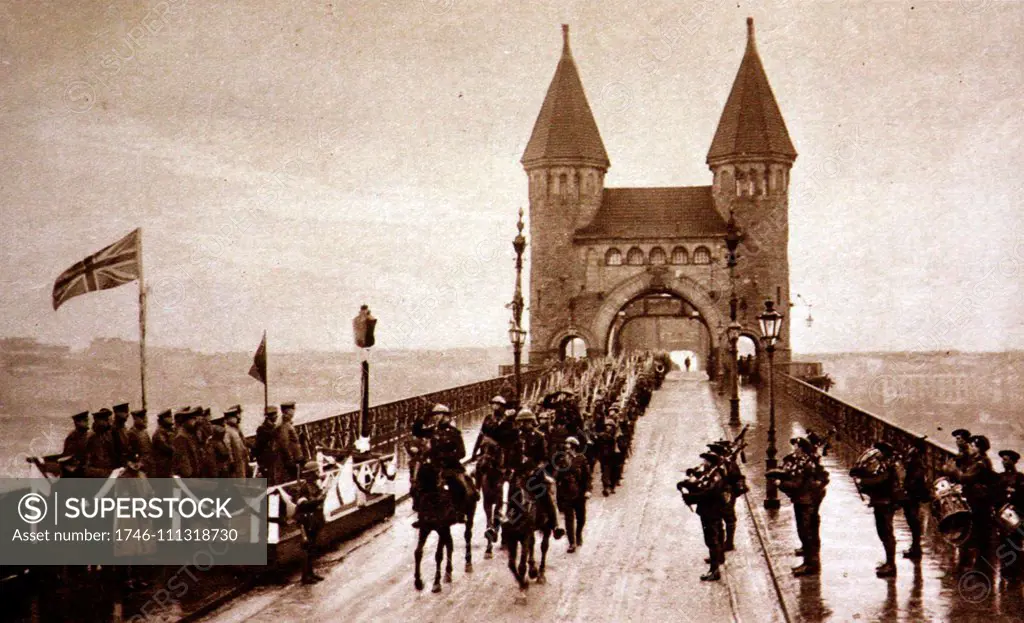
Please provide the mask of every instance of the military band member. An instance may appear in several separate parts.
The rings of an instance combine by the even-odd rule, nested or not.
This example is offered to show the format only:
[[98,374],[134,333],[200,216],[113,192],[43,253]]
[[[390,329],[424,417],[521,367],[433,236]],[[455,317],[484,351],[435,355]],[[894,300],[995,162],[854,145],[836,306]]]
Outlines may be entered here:
[[957,448],[957,455],[943,467],[943,473],[952,478],[956,478],[956,471],[966,469],[970,461],[970,454],[969,449],[971,434],[967,429],[957,429],[952,432]]
[[295,495],[296,505],[296,520],[302,530],[302,546],[305,556],[303,571],[301,582],[305,584],[311,584],[323,581],[323,577],[315,573],[314,564],[316,553],[318,535],[325,523],[323,507],[326,495],[319,484],[319,467],[316,461],[311,461],[305,464],[297,491]]
[[62,473],[66,476],[80,476],[87,461],[88,439],[90,434],[89,427],[89,412],[85,411],[72,416],[74,428],[65,439],[62,454],[62,459],[66,459],[63,464]]
[[202,477],[203,462],[202,449],[197,435],[198,419],[198,412],[194,409],[190,408],[179,412],[178,416],[180,424],[173,441],[174,454],[172,468],[173,474],[183,478],[197,478]]
[[902,506],[912,541],[910,548],[903,552],[903,557],[912,560],[920,560],[922,556],[922,548],[921,543],[923,528],[921,513],[922,505],[927,504],[931,497],[927,481],[927,470],[924,462],[925,442],[923,438],[914,438],[910,444],[910,448],[904,453],[903,460],[905,472],[904,485],[904,499]]
[[856,465],[850,471],[850,475],[858,480],[860,490],[869,497],[869,504],[873,510],[877,533],[884,547],[885,561],[876,567],[876,576],[880,578],[892,577],[896,576],[895,554],[896,542],[893,524],[896,506],[901,503],[904,492],[898,476],[894,450],[890,444],[881,441],[875,443],[872,447],[880,453],[881,459],[873,472],[864,466]]
[[720,469],[721,457],[711,452],[706,452],[699,455],[703,462],[698,470],[689,471],[687,479],[676,484],[686,504],[696,504],[696,512],[700,518],[706,546],[710,555],[705,559],[710,566],[708,571],[700,577],[701,581],[717,581],[721,578],[719,568],[725,562],[723,546],[725,491],[726,486],[725,479]]
[[241,405],[233,405],[224,412],[225,434],[225,441],[229,447],[231,466],[228,478],[246,478],[248,474],[249,458],[249,452],[246,446],[244,437],[239,429],[242,410]]
[[129,403],[123,403],[113,406],[113,421],[112,436],[115,452],[115,456],[118,468],[124,466],[128,455],[130,454],[130,447],[127,433],[126,424],[130,416],[130,407]]
[[[1003,471],[999,474],[996,508],[1000,509],[1006,504],[1011,505],[1018,518],[1024,517],[1024,475],[1017,471],[1016,465],[1020,458],[1020,454],[1012,450],[1002,450],[998,454],[1002,462]],[[1014,527],[1001,523],[1001,531],[1005,541],[996,553],[1000,561],[1002,580],[1015,585],[1021,582],[1024,568],[1024,560],[1020,560],[1024,553],[1024,526]]]
[[567,553],[574,553],[583,543],[582,535],[586,519],[586,511],[587,493],[590,487],[590,473],[585,457],[579,453],[581,443],[574,437],[568,437],[564,442],[562,451],[554,455],[554,463],[556,467],[557,497],[558,505],[563,514],[569,543]]
[[725,493],[725,499],[726,503],[723,512],[725,531],[723,546],[723,551],[728,552],[734,550],[734,540],[736,525],[735,505],[739,497],[747,493],[746,480],[732,451],[731,443],[727,441],[721,441],[707,445],[711,451],[721,457],[726,482]]
[[293,423],[295,408],[295,402],[281,403],[281,422],[275,431],[275,445],[277,449],[278,456],[275,464],[278,471],[275,480],[278,484],[296,479],[298,473],[297,469],[308,461],[304,455],[296,432]]
[[127,431],[129,455],[136,456],[141,471],[148,476],[152,476],[152,441],[147,428],[148,423],[146,409],[131,411],[133,422],[132,428]]
[[258,465],[261,477],[266,478],[270,487],[279,483],[275,479],[275,465],[277,461],[277,452],[275,446],[275,431],[277,427],[277,408],[271,405],[265,408],[265,418],[256,431],[255,439],[252,449],[252,454]]
[[152,438],[152,478],[168,478],[172,476],[174,449],[174,423],[172,419],[172,411],[169,409],[157,414],[158,427]]
[[110,420],[112,412],[105,408],[93,413],[93,427],[87,441],[86,458],[84,473],[86,477],[105,478],[109,476],[111,471],[119,467],[111,429]]
[[985,557],[991,541],[992,523],[992,490],[995,483],[995,474],[987,454],[991,444],[984,435],[972,435],[966,447],[966,459],[962,462],[958,460],[949,473],[950,478],[962,485],[964,496],[971,510],[972,525],[969,538],[962,546],[960,564],[967,566],[979,557]]
[[782,470],[774,470],[765,475],[771,478],[779,480],[779,489],[789,497],[793,504],[798,537],[802,545],[795,553],[803,557],[803,563],[792,569],[793,574],[799,576],[820,574],[820,520],[819,509],[827,483],[827,474],[818,462],[814,445],[803,436],[790,439],[795,451],[782,460]]

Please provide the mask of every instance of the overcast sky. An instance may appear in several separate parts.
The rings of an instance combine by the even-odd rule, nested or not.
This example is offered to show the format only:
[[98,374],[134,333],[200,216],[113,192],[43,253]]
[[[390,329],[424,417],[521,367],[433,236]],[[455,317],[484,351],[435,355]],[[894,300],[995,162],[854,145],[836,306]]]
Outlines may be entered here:
[[608,186],[703,185],[712,179],[703,161],[743,53],[747,15],[755,17],[759,51],[799,156],[792,174],[790,213],[791,289],[813,305],[814,327],[794,321],[792,343],[797,352],[942,348],[985,350],[1024,348],[1022,190],[1024,115],[1024,5],[983,0],[934,3],[744,2],[735,4],[662,1],[511,3],[475,0],[161,2],[6,2],[0,6],[0,264],[2,332],[82,347],[96,336],[137,337],[136,285],[76,298],[54,313],[49,299],[54,278],[68,266],[141,225],[149,300],[149,340],[154,344],[210,350],[250,350],[266,327],[273,350],[350,348],[350,320],[365,301],[380,319],[378,342],[387,348],[504,345],[514,276],[512,247],[517,209],[527,205],[526,178],[518,162],[561,52],[561,22],[570,23],[574,56],[612,163]]

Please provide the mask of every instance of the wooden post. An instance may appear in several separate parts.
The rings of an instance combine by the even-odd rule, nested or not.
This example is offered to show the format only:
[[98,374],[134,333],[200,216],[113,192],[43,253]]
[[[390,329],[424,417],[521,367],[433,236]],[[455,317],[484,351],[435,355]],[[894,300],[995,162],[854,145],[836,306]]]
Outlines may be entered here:
[[139,278],[138,276],[139,292],[139,317],[140,339],[140,367],[141,399],[142,409],[147,409],[146,376],[146,291],[143,275],[142,240],[142,228],[139,228],[137,256],[138,254]]

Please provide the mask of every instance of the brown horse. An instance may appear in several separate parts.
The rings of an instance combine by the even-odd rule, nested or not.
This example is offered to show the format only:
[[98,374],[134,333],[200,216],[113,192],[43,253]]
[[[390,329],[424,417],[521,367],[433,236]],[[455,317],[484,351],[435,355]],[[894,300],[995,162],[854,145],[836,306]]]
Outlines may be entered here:
[[493,558],[493,543],[497,541],[500,527],[499,517],[502,505],[502,485],[505,479],[502,457],[502,451],[499,445],[492,440],[485,438],[480,447],[481,451],[476,463],[475,476],[477,489],[482,494],[483,506],[486,519],[486,525],[485,536],[487,543],[484,555],[485,559]]
[[[527,565],[530,578],[541,584],[545,583],[546,556],[555,522],[555,518],[545,502],[547,491],[547,483],[541,470],[528,471],[518,470],[513,475],[510,488],[508,508],[505,519],[502,524],[502,538],[508,549],[508,565],[519,585],[521,592],[525,592],[529,586],[527,578]],[[538,568],[534,556],[534,549],[537,531],[541,532],[541,560]],[[520,558],[516,564],[517,553]]]
[[421,591],[424,587],[420,570],[424,546],[431,532],[438,533],[438,542],[435,556],[436,568],[432,592],[437,593],[441,592],[441,564],[447,551],[447,561],[444,578],[446,583],[452,582],[452,565],[453,543],[450,527],[456,520],[456,510],[449,491],[443,486],[440,472],[431,461],[421,461],[416,468],[416,480],[414,485],[417,513],[417,521],[413,524],[418,530],[418,539],[415,551],[415,589]]

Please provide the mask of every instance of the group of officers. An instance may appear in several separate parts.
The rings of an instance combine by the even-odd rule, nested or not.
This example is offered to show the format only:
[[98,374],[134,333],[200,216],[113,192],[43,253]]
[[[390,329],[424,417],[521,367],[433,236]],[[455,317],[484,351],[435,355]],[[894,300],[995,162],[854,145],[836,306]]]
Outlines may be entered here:
[[[168,478],[173,475],[185,478],[245,478],[255,474],[250,466],[250,456],[257,462],[261,474],[272,485],[295,480],[307,461],[294,428],[295,402],[287,402],[280,405],[281,423],[277,422],[278,408],[269,406],[252,444],[248,444],[240,429],[242,409],[239,405],[230,406],[221,417],[213,419],[209,408],[187,406],[175,411],[168,409],[157,414],[157,430],[150,435],[147,410],[130,410],[129,402],[92,412],[92,426],[89,411],[73,414],[74,429],[67,436],[58,462],[63,476],[107,478],[116,468],[131,467],[153,478]],[[130,417],[133,425],[126,426]]]
[[[991,444],[985,435],[972,435],[967,429],[958,429],[952,432],[958,453],[941,468],[939,476],[958,486],[970,512],[967,536],[959,539],[959,564],[966,567],[988,557],[997,538],[1003,542],[995,552],[1000,561],[1002,581],[1008,584],[1018,585],[1024,576],[1019,554],[1024,550],[1024,531],[1018,518],[1024,517],[1024,477],[1016,468],[1021,455],[1012,449],[997,452],[1002,462],[1002,471],[996,473],[988,456]],[[877,442],[864,454],[851,471],[874,511],[877,531],[884,548],[886,559],[878,568],[879,577],[895,576],[895,541],[893,521],[896,510],[902,508],[912,537],[911,547],[902,555],[907,559],[918,560],[922,557],[921,541],[922,531],[921,506],[931,502],[936,516],[942,513],[927,480],[927,470],[924,462],[925,442],[923,438],[916,438],[906,447],[898,449],[886,442]]]
[[[554,519],[553,535],[558,539],[567,534],[570,554],[582,544],[586,513],[586,500],[591,496],[594,466],[601,464],[602,495],[612,495],[621,482],[623,467],[630,452],[636,421],[648,406],[653,390],[663,377],[651,364],[642,367],[635,384],[626,387],[621,369],[604,391],[596,390],[590,396],[567,390],[550,391],[536,406],[537,413],[529,407],[516,408],[514,402],[502,395],[495,395],[490,402],[491,412],[485,417],[470,456],[499,471],[497,484],[504,492],[490,531],[499,529],[501,511],[510,504],[511,487],[504,487],[518,476],[537,477],[537,499]],[[450,407],[438,404],[412,425],[414,438],[431,440],[424,451],[412,446],[412,453],[424,452],[426,456],[414,456],[410,462],[410,474],[414,484],[416,468],[425,460],[441,467],[441,475],[452,494],[457,523],[466,521],[462,510],[467,496],[476,496],[485,485],[486,470],[477,468],[474,480],[469,477],[463,464],[467,454],[461,431],[454,425]],[[581,413],[581,402],[589,402],[590,410],[586,417]],[[417,507],[417,491],[413,489],[413,505]]]

